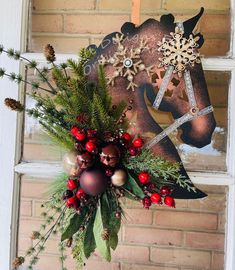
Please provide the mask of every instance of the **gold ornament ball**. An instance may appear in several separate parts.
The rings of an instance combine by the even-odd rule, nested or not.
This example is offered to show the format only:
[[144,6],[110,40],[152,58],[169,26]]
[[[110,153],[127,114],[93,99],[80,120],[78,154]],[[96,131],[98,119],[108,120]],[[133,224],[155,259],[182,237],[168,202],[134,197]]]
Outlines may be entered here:
[[70,176],[78,176],[79,172],[79,166],[77,162],[77,157],[78,153],[74,151],[72,151],[70,152],[65,154],[63,158],[62,165],[65,172],[66,173]]
[[117,187],[124,185],[126,183],[127,179],[127,175],[125,171],[121,169],[119,169],[115,171],[111,178],[111,181],[114,186],[119,186]]

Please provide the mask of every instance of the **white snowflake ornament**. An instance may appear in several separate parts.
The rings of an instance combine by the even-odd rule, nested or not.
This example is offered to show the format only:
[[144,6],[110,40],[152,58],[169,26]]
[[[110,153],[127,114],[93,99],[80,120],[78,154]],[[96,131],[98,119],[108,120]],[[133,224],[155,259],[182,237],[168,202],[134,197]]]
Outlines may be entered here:
[[159,67],[167,68],[169,66],[173,66],[174,68],[173,72],[178,74],[181,77],[187,66],[193,66],[197,63],[200,63],[200,54],[195,50],[198,46],[196,42],[197,40],[191,34],[188,39],[183,36],[184,32],[180,27],[176,27],[175,32],[170,32],[171,38],[164,37],[158,44],[159,48],[157,50],[163,53],[163,57],[158,59],[160,62]]
[[111,56],[106,57],[101,55],[99,60],[99,64],[106,65],[110,64],[114,67],[114,71],[110,77],[107,77],[108,81],[107,83],[114,86],[116,77],[123,77],[127,79],[129,83],[128,82],[127,90],[132,90],[133,92],[138,85],[134,81],[137,74],[141,71],[146,71],[149,77],[151,75],[153,66],[146,67],[141,58],[141,54],[145,49],[149,49],[147,45],[147,41],[142,38],[140,41],[139,47],[135,48],[128,48],[123,45],[124,37],[123,35],[119,35],[117,34],[112,40],[114,44],[117,44],[117,51]]

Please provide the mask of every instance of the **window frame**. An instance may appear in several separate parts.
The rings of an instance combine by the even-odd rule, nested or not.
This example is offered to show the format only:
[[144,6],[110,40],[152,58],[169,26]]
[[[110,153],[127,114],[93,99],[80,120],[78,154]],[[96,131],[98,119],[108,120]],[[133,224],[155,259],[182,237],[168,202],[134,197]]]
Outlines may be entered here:
[[[0,189],[0,220],[4,220],[1,225],[0,236],[0,243],[4,243],[0,248],[0,265],[2,269],[11,269],[11,261],[16,253],[17,243],[17,231],[18,219],[19,199],[20,175],[24,174],[43,178],[50,176],[54,176],[61,171],[61,167],[59,163],[51,162],[42,163],[34,162],[21,162],[20,158],[22,143],[22,135],[23,117],[13,113],[5,108],[0,107],[0,152],[5,154],[0,156],[1,178],[3,188]],[[235,263],[235,162],[235,115],[232,110],[235,105],[235,2],[230,0],[231,14],[231,37],[230,52],[228,56],[217,58],[206,58],[201,61],[205,70],[216,71],[227,71],[231,72],[231,81],[229,89],[228,104],[228,127],[227,150],[227,172],[223,173],[211,172],[192,172],[188,174],[195,184],[218,185],[223,185],[228,186],[226,236],[227,238],[225,252],[225,265],[224,270],[233,270]],[[19,48],[22,52],[26,52],[26,45],[28,22],[30,8],[30,0],[12,0],[4,2],[4,9],[0,9],[0,23],[1,27],[0,40],[4,42],[7,47]],[[5,90],[0,92],[0,103],[9,95],[14,98],[19,98],[23,100],[23,96],[18,94],[23,92],[19,87],[6,80],[1,80],[0,88]],[[21,65],[8,59],[4,59],[4,66],[12,70],[20,70]],[[24,53],[24,55],[30,59],[34,59],[43,64],[44,60],[43,54],[33,53]],[[69,57],[76,59],[78,55],[57,54],[57,61],[62,62]],[[7,144],[2,143],[7,141]],[[9,130],[12,132],[5,132]]]

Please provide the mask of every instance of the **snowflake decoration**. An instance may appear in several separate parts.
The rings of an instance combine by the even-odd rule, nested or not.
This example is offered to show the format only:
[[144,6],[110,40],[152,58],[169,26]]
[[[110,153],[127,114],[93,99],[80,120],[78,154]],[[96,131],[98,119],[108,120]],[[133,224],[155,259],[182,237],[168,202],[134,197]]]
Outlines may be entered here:
[[112,40],[114,44],[117,44],[117,51],[111,56],[106,57],[101,55],[99,60],[99,64],[106,65],[110,64],[115,68],[111,76],[107,77],[108,81],[107,83],[113,86],[117,77],[123,77],[127,79],[129,83],[128,82],[127,90],[132,90],[133,92],[138,85],[134,81],[136,75],[141,71],[146,71],[149,77],[151,75],[153,66],[146,67],[141,58],[141,53],[145,50],[150,48],[147,45],[147,41],[143,39],[140,39],[140,45],[136,48],[130,48],[126,47],[122,44],[125,36],[121,35],[121,36],[117,34]]
[[158,42],[158,47],[159,45],[158,51],[163,52],[163,58],[159,58],[160,62],[159,67],[163,67],[167,68],[169,66],[174,66],[174,73],[178,73],[179,76],[181,76],[183,71],[185,70],[188,65],[192,66],[196,63],[200,63],[200,54],[194,49],[198,47],[196,41],[191,34],[188,39],[183,36],[184,33],[182,29],[176,26],[175,32],[170,32],[171,38],[163,37],[162,41]]

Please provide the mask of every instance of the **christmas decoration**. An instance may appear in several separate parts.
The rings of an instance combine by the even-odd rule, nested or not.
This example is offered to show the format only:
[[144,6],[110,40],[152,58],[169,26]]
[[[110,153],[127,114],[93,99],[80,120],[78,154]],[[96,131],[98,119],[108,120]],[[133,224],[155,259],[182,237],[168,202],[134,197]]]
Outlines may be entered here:
[[128,81],[128,85],[126,89],[134,91],[137,86],[138,86],[135,82],[135,76],[141,71],[146,71],[147,75],[151,77],[152,71],[152,66],[146,67],[142,60],[141,55],[143,51],[148,49],[147,40],[141,39],[138,47],[129,48],[125,47],[125,42],[124,35],[117,35],[112,38],[112,42],[117,45],[117,49],[115,53],[111,56],[107,58],[101,54],[99,61],[100,65],[111,65],[114,69],[112,75],[108,77],[108,84],[114,85],[116,79],[120,76],[125,77]]
[[127,179],[127,175],[125,171],[121,169],[118,169],[117,171],[116,169],[111,177],[111,181],[114,186],[118,186],[116,187],[122,186],[126,183]]
[[[21,75],[13,73],[8,74],[4,69],[0,69],[0,77],[7,77],[18,83],[25,82],[33,86],[33,91],[26,94],[35,100],[36,104],[35,108],[29,109],[19,102],[10,98],[6,98],[5,103],[9,108],[19,112],[24,111],[29,115],[36,118],[53,141],[67,150],[63,160],[64,174],[59,175],[51,187],[51,196],[43,205],[47,210],[41,215],[46,219],[39,231],[34,231],[31,237],[32,241],[38,240],[29,249],[24,257],[18,256],[13,263],[13,267],[18,267],[24,263],[26,258],[30,256],[28,269],[32,269],[38,260],[39,253],[44,250],[46,241],[53,234],[60,232],[61,240],[59,245],[63,263],[65,249],[69,247],[79,267],[83,266],[85,260],[89,258],[96,249],[107,261],[111,261],[111,251],[116,249],[118,242],[118,233],[120,229],[123,212],[121,201],[122,197],[134,200],[143,204],[144,209],[149,209],[152,204],[175,207],[175,198],[187,191],[187,195],[191,198],[205,197],[204,193],[196,189],[188,177],[181,163],[164,157],[165,152],[175,153],[174,147],[169,143],[164,143],[162,152],[152,151],[152,146],[159,142],[168,135],[172,128],[152,130],[155,122],[151,122],[149,133],[159,134],[149,142],[145,128],[149,121],[141,113],[149,113],[146,109],[145,98],[153,99],[147,90],[148,81],[158,84],[160,96],[156,97],[155,109],[159,107],[161,100],[164,95],[173,72],[175,76],[185,75],[186,89],[190,84],[187,75],[188,68],[193,69],[195,63],[199,63],[199,56],[196,50],[198,39],[177,25],[174,34],[172,31],[170,38],[165,37],[158,43],[157,52],[149,51],[154,44],[156,36],[152,36],[154,43],[141,35],[135,42],[127,37],[136,31],[141,31],[141,27],[137,28],[127,23],[123,28],[123,34],[111,34],[112,46],[106,55],[92,49],[82,49],[79,56],[79,61],[69,60],[57,66],[54,48],[49,44],[45,47],[44,54],[50,68],[39,69],[37,62],[23,58],[16,50],[6,50],[0,45],[0,53],[4,53],[16,60],[24,60],[29,68],[37,71],[38,81],[25,81]],[[190,106],[186,119],[188,121],[205,114],[197,108],[192,92],[188,91],[187,95]],[[121,89],[133,90],[131,94],[125,91],[124,98],[127,103],[116,98],[112,99],[113,90],[116,85]],[[153,73],[159,65],[167,69],[160,86]],[[134,124],[130,118],[134,116],[139,122],[140,127],[137,132],[131,131]],[[92,61],[96,64],[92,65],[96,73],[86,74],[86,69]],[[175,125],[179,125],[186,122],[180,118]],[[152,25],[153,21],[149,21],[142,25]],[[124,84],[119,84],[120,79],[125,80]],[[154,63],[151,59],[158,59],[158,63]],[[165,23],[163,18],[158,25]],[[159,63],[159,55],[163,54]],[[50,80],[51,76],[53,80],[53,85]],[[97,62],[102,65],[97,67]],[[43,85],[38,82],[43,80]]]
[[164,37],[161,42],[158,43],[159,48],[157,49],[161,52],[163,52],[163,58],[159,58],[160,62],[159,67],[164,67],[173,66],[174,68],[173,72],[176,73],[176,71],[181,78],[183,72],[187,66],[194,66],[195,63],[201,63],[199,53],[194,49],[198,47],[197,40],[199,39],[194,39],[193,35],[189,35],[189,38],[184,37],[184,32],[182,28],[176,27],[174,32],[176,33],[170,32],[171,38]]

